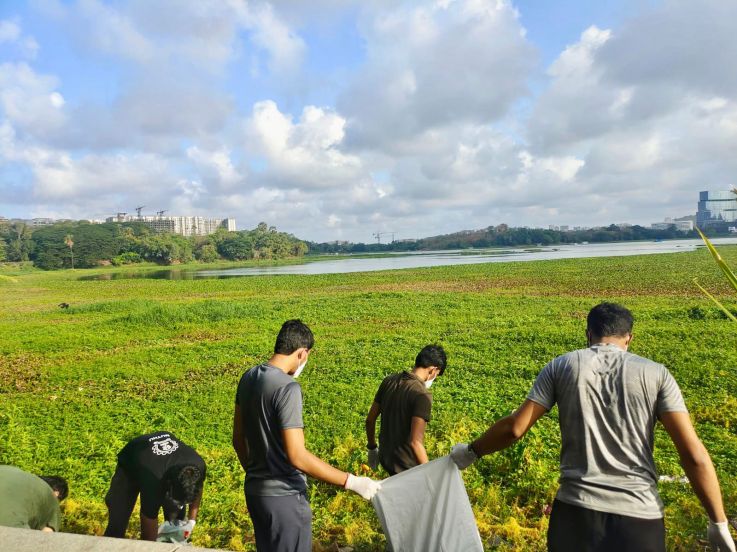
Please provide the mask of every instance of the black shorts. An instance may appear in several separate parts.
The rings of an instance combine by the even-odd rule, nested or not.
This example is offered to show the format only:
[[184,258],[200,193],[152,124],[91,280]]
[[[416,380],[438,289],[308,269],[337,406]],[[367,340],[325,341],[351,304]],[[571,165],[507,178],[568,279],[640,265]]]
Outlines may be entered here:
[[548,531],[547,542],[549,552],[665,552],[665,529],[663,519],[645,519],[596,511],[564,503],[556,499],[553,505]]

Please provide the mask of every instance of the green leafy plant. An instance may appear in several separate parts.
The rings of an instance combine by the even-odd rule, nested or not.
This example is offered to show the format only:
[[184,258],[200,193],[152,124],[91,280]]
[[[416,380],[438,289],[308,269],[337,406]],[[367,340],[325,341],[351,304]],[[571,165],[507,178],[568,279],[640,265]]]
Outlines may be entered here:
[[[732,288],[737,292],[737,277],[722,258],[721,256],[709,239],[705,236],[701,230],[697,227],[696,229],[712,255],[719,267],[725,275]],[[706,296],[710,299],[733,321],[737,322],[737,318],[717,299],[702,286],[698,283],[697,279],[692,280]]]

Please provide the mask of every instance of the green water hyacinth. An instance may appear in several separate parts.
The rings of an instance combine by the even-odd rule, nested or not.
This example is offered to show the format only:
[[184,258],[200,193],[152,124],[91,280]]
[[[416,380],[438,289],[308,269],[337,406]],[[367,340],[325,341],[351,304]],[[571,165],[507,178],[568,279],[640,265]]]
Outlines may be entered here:
[[[727,278],[731,286],[737,291],[737,277],[725,262],[714,246],[698,227],[695,228],[701,237],[720,268]],[[705,295],[709,298],[732,320],[737,322],[737,318],[717,299],[698,283],[697,279],[694,279],[694,282]]]

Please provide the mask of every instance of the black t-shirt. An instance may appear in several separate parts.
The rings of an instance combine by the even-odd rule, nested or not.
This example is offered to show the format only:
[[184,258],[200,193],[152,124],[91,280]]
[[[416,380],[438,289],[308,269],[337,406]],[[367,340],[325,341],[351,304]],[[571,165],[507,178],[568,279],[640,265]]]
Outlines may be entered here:
[[426,388],[424,383],[414,374],[407,371],[387,376],[381,384],[376,394],[374,401],[379,404],[381,416],[381,427],[379,437],[379,454],[381,463],[391,475],[404,471],[417,465],[417,460],[410,446],[410,440],[412,417],[420,417],[429,423],[431,415],[432,396]]
[[162,477],[171,466],[188,465],[196,466],[205,474],[205,462],[197,452],[168,432],[160,431],[137,437],[130,441],[118,454],[118,462],[128,475],[139,483],[141,502],[141,513],[148,518],[156,518],[164,499],[164,490],[162,484]]

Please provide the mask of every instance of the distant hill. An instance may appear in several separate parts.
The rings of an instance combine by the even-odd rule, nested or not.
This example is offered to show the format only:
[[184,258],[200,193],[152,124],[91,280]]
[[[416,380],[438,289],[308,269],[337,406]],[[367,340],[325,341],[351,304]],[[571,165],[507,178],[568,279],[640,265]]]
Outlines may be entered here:
[[443,250],[508,246],[527,246],[564,244],[588,242],[592,243],[668,239],[699,238],[695,231],[679,231],[673,227],[663,230],[647,228],[637,225],[622,227],[613,224],[608,226],[583,230],[573,230],[567,231],[509,227],[506,223],[477,230],[465,230],[453,233],[423,238],[414,241],[403,240],[385,244],[373,244],[342,242],[332,242],[322,243],[308,242],[310,253],[351,253],[374,252]]

